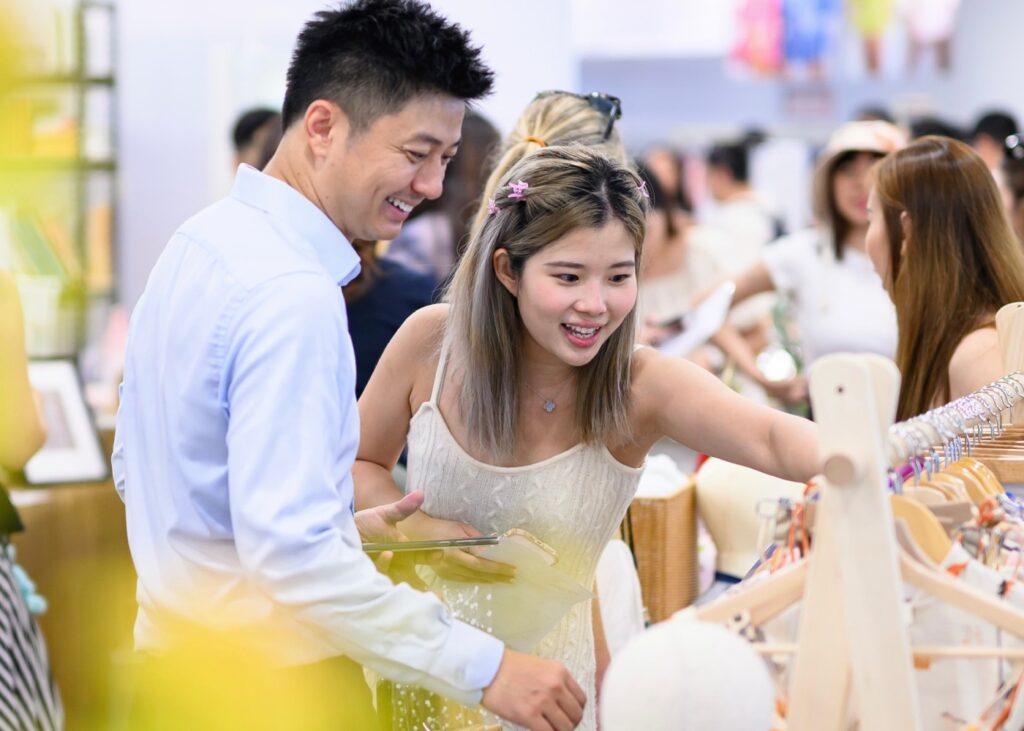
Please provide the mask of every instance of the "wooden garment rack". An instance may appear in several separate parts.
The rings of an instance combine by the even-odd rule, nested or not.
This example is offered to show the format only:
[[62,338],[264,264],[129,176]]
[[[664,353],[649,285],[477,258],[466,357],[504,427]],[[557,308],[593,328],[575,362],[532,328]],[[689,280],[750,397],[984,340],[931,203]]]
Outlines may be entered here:
[[[887,436],[894,421],[900,376],[893,362],[875,355],[832,355],[818,360],[810,372],[810,394],[818,424],[824,475],[816,521],[815,546],[807,564],[800,625],[789,691],[789,727],[795,731],[842,729],[848,724],[851,689],[855,690],[860,728],[882,731],[909,731],[921,728],[911,645],[903,619],[900,557],[888,492],[889,446]],[[1024,369],[1024,302],[1005,306],[996,317],[1006,373]],[[1012,423],[1024,426],[1024,404],[1013,406]]]

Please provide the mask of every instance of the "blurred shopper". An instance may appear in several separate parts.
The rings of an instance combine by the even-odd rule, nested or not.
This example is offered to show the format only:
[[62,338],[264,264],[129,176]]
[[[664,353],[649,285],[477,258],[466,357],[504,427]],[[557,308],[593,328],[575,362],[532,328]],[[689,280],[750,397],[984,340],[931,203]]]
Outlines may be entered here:
[[999,171],[1005,158],[1005,151],[1004,144],[1007,137],[1016,133],[1018,129],[1017,121],[1012,115],[1004,111],[994,110],[981,115],[977,121],[970,136],[970,144],[991,171]]
[[272,157],[282,137],[281,116],[278,111],[267,108],[257,108],[246,111],[237,119],[232,131],[232,139],[235,152],[234,165],[247,164],[261,171]]
[[881,158],[902,146],[904,138],[899,129],[885,122],[850,122],[836,130],[819,156],[813,179],[813,203],[819,225],[784,238],[766,250],[760,262],[736,277],[735,303],[758,293],[775,290],[786,297],[798,332],[801,359],[805,368],[822,355],[838,352],[873,352],[892,358],[896,351],[896,319],[894,309],[864,250],[868,223],[867,204],[870,168]]

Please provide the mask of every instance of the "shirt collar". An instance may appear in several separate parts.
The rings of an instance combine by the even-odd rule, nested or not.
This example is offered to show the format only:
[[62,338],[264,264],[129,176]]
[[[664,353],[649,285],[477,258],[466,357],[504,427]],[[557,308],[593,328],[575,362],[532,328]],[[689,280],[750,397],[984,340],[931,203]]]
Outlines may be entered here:
[[286,224],[299,234],[314,250],[319,261],[333,279],[340,285],[344,286],[353,280],[360,272],[360,258],[347,239],[322,210],[300,192],[280,179],[265,174],[248,165],[243,164],[238,168],[231,196],[243,203],[264,211]]

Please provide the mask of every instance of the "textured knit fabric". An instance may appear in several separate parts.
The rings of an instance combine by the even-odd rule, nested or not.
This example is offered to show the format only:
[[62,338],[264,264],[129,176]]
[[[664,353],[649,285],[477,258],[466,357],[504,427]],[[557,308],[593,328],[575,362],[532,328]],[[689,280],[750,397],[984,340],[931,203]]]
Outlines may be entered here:
[[[409,489],[425,491],[424,511],[432,516],[469,523],[484,533],[501,533],[521,527],[558,551],[557,567],[587,588],[592,587],[599,557],[621,521],[637,487],[642,470],[620,464],[604,446],[580,444],[539,463],[517,467],[498,467],[475,460],[455,441],[437,406],[445,369],[445,355],[441,357],[430,402],[423,403],[411,421],[409,436]],[[584,690],[588,699],[580,729],[596,729],[595,660],[590,601],[578,602],[533,651],[536,655],[561,661]],[[465,591],[454,590],[448,583],[445,597],[455,617],[487,629],[488,606],[486,588],[463,584]],[[430,729],[466,727],[476,720],[471,711],[449,707],[426,723]],[[505,722],[503,729],[518,728]],[[498,720],[488,716],[488,722],[497,724]]]

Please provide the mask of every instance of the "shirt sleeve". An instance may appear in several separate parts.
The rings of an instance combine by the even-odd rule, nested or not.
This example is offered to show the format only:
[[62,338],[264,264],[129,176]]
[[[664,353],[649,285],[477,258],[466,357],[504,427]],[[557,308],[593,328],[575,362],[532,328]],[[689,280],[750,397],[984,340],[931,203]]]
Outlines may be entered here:
[[230,509],[236,545],[244,570],[270,599],[288,614],[323,633],[324,641],[341,653],[395,681],[417,684],[466,704],[475,705],[496,674],[504,649],[502,643],[488,634],[452,619],[439,598],[404,585],[394,586],[363,553],[351,508],[353,501],[351,475],[359,434],[354,388],[355,370],[340,290],[318,276],[292,274],[274,279],[253,290],[240,308],[229,342],[222,387],[222,404],[228,415],[228,473]]

